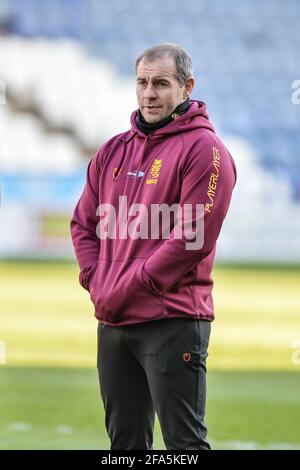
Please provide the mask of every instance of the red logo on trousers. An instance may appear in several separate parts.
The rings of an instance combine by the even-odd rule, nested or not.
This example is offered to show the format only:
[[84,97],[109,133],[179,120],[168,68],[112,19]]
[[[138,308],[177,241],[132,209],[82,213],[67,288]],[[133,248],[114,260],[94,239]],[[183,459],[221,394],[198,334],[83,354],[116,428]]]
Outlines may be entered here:
[[186,362],[190,361],[191,357],[191,354],[187,352],[183,353],[183,360]]

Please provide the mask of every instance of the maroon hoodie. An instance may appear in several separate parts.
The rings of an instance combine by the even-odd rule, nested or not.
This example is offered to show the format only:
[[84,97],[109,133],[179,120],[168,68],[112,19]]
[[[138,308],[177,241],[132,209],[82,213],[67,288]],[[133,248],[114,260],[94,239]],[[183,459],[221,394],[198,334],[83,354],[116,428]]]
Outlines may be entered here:
[[[71,221],[71,234],[80,269],[80,284],[89,291],[94,306],[96,318],[107,325],[122,325],[138,323],[168,317],[187,317],[214,320],[214,313],[212,295],[213,280],[211,275],[217,239],[229,206],[232,192],[236,179],[236,171],[232,157],[216,134],[207,114],[206,106],[203,102],[192,100],[189,110],[166,126],[146,136],[136,126],[137,111],[133,112],[131,119],[131,130],[115,136],[100,147],[88,165],[86,184]],[[155,236],[151,236],[151,213],[154,204],[171,206],[177,204],[183,207],[190,204],[192,226],[204,219],[204,242],[196,249],[186,249],[187,236],[176,236],[175,224],[176,218],[171,216],[169,220],[169,233],[166,238],[164,223],[159,224]],[[203,204],[204,209],[200,216],[195,209],[196,204]],[[110,225],[117,230],[109,232],[108,226],[112,220],[118,225]],[[110,235],[100,235],[103,231]]]

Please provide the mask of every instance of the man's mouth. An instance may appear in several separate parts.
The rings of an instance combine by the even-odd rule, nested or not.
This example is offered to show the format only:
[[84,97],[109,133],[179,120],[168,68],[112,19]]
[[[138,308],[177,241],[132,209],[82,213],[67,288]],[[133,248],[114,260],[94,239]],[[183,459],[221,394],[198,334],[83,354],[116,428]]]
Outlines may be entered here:
[[144,110],[145,109],[148,111],[153,111],[157,110],[161,108],[161,106],[156,106],[151,105],[147,106],[144,106]]

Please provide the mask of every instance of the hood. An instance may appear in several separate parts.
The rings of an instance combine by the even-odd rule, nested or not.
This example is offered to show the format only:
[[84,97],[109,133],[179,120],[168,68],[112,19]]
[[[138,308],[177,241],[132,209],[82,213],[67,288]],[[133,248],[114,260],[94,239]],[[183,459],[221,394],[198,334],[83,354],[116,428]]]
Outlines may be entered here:
[[[123,150],[117,167],[113,177],[113,183],[117,180],[120,171],[126,156],[127,145],[131,140],[137,136],[140,140],[153,143],[158,142],[169,136],[175,135],[196,129],[208,129],[215,133],[215,130],[209,119],[207,111],[207,107],[204,102],[196,100],[191,100],[191,105],[186,113],[179,116],[170,123],[163,127],[151,133],[146,136],[137,126],[136,122],[138,113],[138,109],[134,111],[131,116],[131,130],[124,134],[120,138],[116,140],[111,155],[113,151],[118,145],[123,144]],[[138,161],[134,162],[134,168],[140,169],[146,152],[146,144]]]
[[[150,140],[162,139],[165,137],[171,136],[173,134],[177,134],[191,130],[199,128],[203,128],[208,129],[215,132],[213,125],[210,123],[206,105],[204,102],[196,100],[191,100],[191,105],[187,112],[178,117],[173,121],[162,128],[155,131],[148,136]],[[137,110],[132,113],[131,118],[131,133],[137,134],[139,136],[145,138],[145,134],[138,128],[136,123],[137,117]]]

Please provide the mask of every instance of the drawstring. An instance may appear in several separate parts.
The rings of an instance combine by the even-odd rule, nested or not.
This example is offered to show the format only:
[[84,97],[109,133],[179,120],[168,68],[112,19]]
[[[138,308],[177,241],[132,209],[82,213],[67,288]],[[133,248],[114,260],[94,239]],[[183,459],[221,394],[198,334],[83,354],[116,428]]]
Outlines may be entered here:
[[[134,132],[131,137],[127,140],[121,138],[116,142],[121,142],[125,145],[123,145],[123,150],[121,158],[117,168],[116,169],[113,176],[113,181],[114,183],[119,174],[123,164],[125,158],[126,152],[126,144],[130,142],[135,136],[137,133],[138,132]],[[114,146],[110,153],[111,155],[115,147],[115,146]]]
[[146,148],[148,141],[148,134],[145,138],[143,147],[140,158],[137,164],[136,165],[136,169],[139,170],[141,169],[141,167],[143,160],[146,149]]

